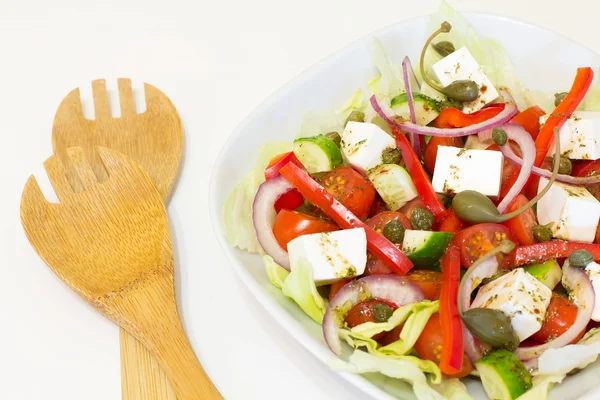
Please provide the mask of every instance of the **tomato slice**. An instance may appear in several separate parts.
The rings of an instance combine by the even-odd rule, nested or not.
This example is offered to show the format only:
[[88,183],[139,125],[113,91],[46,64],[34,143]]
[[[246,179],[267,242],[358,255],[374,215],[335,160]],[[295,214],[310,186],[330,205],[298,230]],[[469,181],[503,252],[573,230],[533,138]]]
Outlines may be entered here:
[[[576,170],[574,167],[572,175],[578,177],[582,177],[595,176],[600,174],[600,158],[599,160],[591,161],[579,166]],[[600,199],[600,183],[595,185],[585,186],[596,199]]]
[[332,283],[330,286],[329,300],[332,301],[336,294],[347,284],[353,281],[353,279],[346,279],[348,280],[343,280],[338,282]]
[[[533,233],[533,228],[538,222],[534,211],[531,206],[529,209],[515,217],[502,223],[502,224],[510,229],[515,235],[519,243],[523,245],[529,245],[534,244],[537,242],[534,238]],[[516,210],[527,203],[528,199],[523,194],[519,194],[509,206],[505,212],[509,213]]]
[[466,223],[457,217],[452,207],[448,211],[448,215],[443,219],[440,222],[438,230],[442,232],[456,233],[468,226]]
[[365,224],[378,233],[382,234],[384,228],[387,223],[393,220],[397,220],[402,224],[405,229],[412,229],[412,226],[409,220],[403,213],[395,211],[384,211],[367,220]]
[[420,197],[417,197],[407,203],[402,207],[398,210],[403,214],[410,220],[411,217],[414,210],[414,209],[419,208],[427,209],[424,202],[423,201]]
[[371,182],[367,180],[364,176],[350,167],[344,166],[336,168],[323,176],[320,181],[323,186],[331,195],[360,219],[367,217],[370,208],[375,198],[376,191]]
[[[489,223],[484,223],[472,226],[459,233],[455,237],[460,247],[461,264],[465,267],[469,267],[480,257],[492,249],[498,246],[502,240],[510,240],[518,244],[517,238],[509,228],[501,224]],[[497,256],[500,268],[509,269],[513,260],[512,253],[507,255],[500,253]]]
[[440,295],[443,277],[442,278],[442,273],[436,271],[426,270],[422,270],[412,269],[405,277],[419,286],[423,292],[426,298],[432,301],[438,300]]
[[[374,298],[366,301],[360,302],[354,305],[346,315],[345,318],[348,327],[352,328],[366,322],[383,322],[381,321],[377,321],[374,314],[374,306],[383,305],[389,307],[393,310],[396,310],[397,306],[381,299]],[[378,340],[386,336],[387,332],[382,332],[372,337],[374,340]]]
[[[565,333],[574,323],[577,317],[578,311],[578,307],[570,300],[557,294],[553,293],[550,303],[547,310],[544,322],[540,330],[530,337],[539,343],[546,343]],[[585,326],[582,331],[570,344],[578,342],[585,333],[586,329]]]
[[369,213],[369,217],[372,217],[382,212],[386,211],[390,211],[389,209],[379,194],[376,194],[375,198],[370,208]]
[[[439,313],[435,313],[430,318],[416,342],[414,346],[414,349],[420,358],[432,361],[439,365],[442,357],[442,332]],[[464,355],[463,358],[462,367],[458,373],[451,375],[446,375],[451,377],[460,378],[467,376],[474,368],[468,356]]]
[[511,122],[519,125],[523,127],[532,137],[535,141],[540,129],[540,125],[539,118],[547,113],[538,106],[533,106],[521,112],[512,118]]
[[277,241],[281,247],[287,250],[287,244],[292,240],[302,235],[324,232],[329,232],[339,230],[338,226],[334,224],[309,215],[294,211],[282,210],[277,214],[273,228],[273,232]]
[[425,148],[424,157],[424,161],[425,167],[429,172],[433,174],[439,146],[443,146],[462,147],[462,139],[458,137],[453,138],[449,137],[443,137],[433,136],[429,141]]
[[[499,197],[504,198],[508,193],[514,184],[518,179],[520,171],[520,167],[516,164],[504,157],[502,176],[500,192]],[[488,150],[500,151],[498,144],[493,144],[485,149]],[[515,153],[520,155],[520,151],[518,147],[512,146]]]

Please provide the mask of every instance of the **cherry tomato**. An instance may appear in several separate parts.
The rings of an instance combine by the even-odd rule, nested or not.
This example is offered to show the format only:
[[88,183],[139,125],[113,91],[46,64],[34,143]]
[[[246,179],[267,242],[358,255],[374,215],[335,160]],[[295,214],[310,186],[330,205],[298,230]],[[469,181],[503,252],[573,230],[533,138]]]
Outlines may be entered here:
[[[381,299],[372,299],[355,304],[346,315],[345,318],[348,327],[352,328],[366,322],[380,322],[382,321],[377,321],[374,315],[373,307],[377,305],[382,304],[387,306],[394,310],[397,308],[394,304],[385,301]],[[383,332],[372,337],[374,340],[378,340],[385,336],[387,332]]]
[[446,232],[455,233],[467,227],[466,223],[458,218],[454,212],[453,208],[450,208],[446,217],[440,221],[439,227],[439,231]]
[[390,344],[399,340],[402,329],[404,326],[404,324],[401,324],[390,331],[384,336],[380,339],[378,341],[382,346],[386,346]]
[[[572,175],[578,177],[583,177],[594,176],[600,174],[600,159],[590,162],[588,162],[582,165],[578,166],[578,168],[573,170]],[[600,183],[595,185],[585,186],[596,199],[600,199]]]
[[408,273],[405,277],[419,286],[423,292],[426,298],[432,301],[439,299],[441,289],[442,281],[442,273],[437,271],[413,269]]
[[376,194],[376,196],[370,208],[369,213],[369,217],[372,217],[382,212],[389,211],[391,211],[389,209],[379,194]]
[[403,213],[395,211],[384,211],[367,220],[366,223],[367,225],[378,233],[382,233],[384,228],[387,223],[393,220],[398,220],[402,224],[405,229],[412,229],[412,226],[409,220]]
[[403,214],[410,220],[410,219],[415,208],[420,208],[427,209],[424,202],[422,201],[420,197],[417,197],[410,201],[398,210],[400,212]]
[[367,262],[364,274],[365,276],[374,275],[389,275],[394,273],[385,263],[371,254],[369,254],[369,258],[370,258]]
[[532,137],[535,141],[540,129],[540,125],[539,118],[546,114],[541,108],[537,106],[533,106],[521,112],[512,118],[511,122],[522,126]]
[[[503,225],[492,223],[484,223],[472,226],[457,234],[456,239],[460,245],[461,263],[464,267],[469,267],[480,257],[492,249],[498,246],[501,241],[506,239],[518,243],[517,239],[510,229]],[[509,269],[513,259],[513,253],[506,255],[500,252],[497,256],[500,268]]]
[[600,242],[600,222],[597,227],[594,243],[599,244]]
[[[514,184],[517,180],[520,172],[520,167],[516,164],[506,158],[504,160],[501,182],[501,185],[499,197],[504,198],[508,193]],[[485,150],[491,150],[500,151],[498,144],[494,144],[490,146]],[[513,150],[519,155],[521,154],[517,146],[513,146]]]
[[[430,318],[416,342],[413,348],[422,359],[430,360],[439,365],[442,353],[442,334],[439,313],[435,313]],[[473,366],[468,356],[463,356],[463,364],[461,369],[457,374],[451,375],[451,377],[460,378],[467,376],[473,369]]]
[[375,198],[376,191],[373,185],[362,174],[349,167],[341,166],[326,174],[321,179],[321,183],[328,192],[332,195],[354,214],[358,218],[363,219],[367,216],[370,208]]
[[[537,243],[533,235],[533,227],[538,224],[535,212],[531,206],[529,209],[515,217],[502,223],[502,224],[510,229],[515,235],[521,245],[529,245]],[[523,194],[519,194],[506,210],[507,213],[514,211],[527,203],[528,199]]]
[[434,173],[435,164],[437,156],[438,148],[440,146],[445,146],[462,147],[462,141],[460,137],[453,138],[433,136],[429,141],[425,148],[424,157],[424,161],[425,167],[430,173]]
[[[269,163],[264,173],[266,181],[280,175],[279,171],[283,166],[289,162],[292,162],[302,168],[302,165],[293,152],[287,152],[279,155],[273,158]],[[304,203],[304,197],[295,189],[293,189],[282,195],[279,198],[274,204],[275,211],[278,213],[281,209],[294,210]]]
[[352,281],[354,280],[352,279],[346,279],[348,280],[344,280],[337,282],[333,283],[330,285],[330,289],[329,300],[332,301],[332,300],[339,291],[347,284]]
[[[568,299],[562,296],[553,293],[550,303],[547,310],[544,322],[540,330],[530,337],[532,339],[541,343],[545,343],[552,340],[566,332],[574,323],[578,313],[578,309],[576,305]],[[586,331],[585,326],[582,331],[571,343],[575,343],[579,341]]]
[[282,248],[287,249],[287,244],[292,240],[302,235],[309,234],[334,231],[339,229],[337,225],[306,214],[294,211],[282,210],[277,215],[274,223],[273,230],[276,239]]

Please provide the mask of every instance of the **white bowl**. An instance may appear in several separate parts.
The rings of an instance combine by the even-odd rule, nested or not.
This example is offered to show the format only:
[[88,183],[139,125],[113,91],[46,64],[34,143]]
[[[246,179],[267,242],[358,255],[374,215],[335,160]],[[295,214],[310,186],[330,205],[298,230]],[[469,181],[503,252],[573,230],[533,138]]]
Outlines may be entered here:
[[[304,113],[332,110],[377,74],[370,56],[371,37],[375,36],[381,40],[398,64],[406,54],[416,61],[422,45],[429,33],[427,29],[428,16],[394,24],[349,45],[302,73],[271,96],[250,114],[231,136],[220,153],[211,175],[210,196],[211,218],[220,243],[235,271],[254,296],[298,342],[325,363],[333,356],[323,340],[321,327],[304,314],[298,307],[270,284],[260,258],[232,248],[224,238],[222,221],[222,206],[227,196],[243,175],[253,167],[258,147],[268,141],[291,141],[299,130]],[[508,50],[521,78],[529,88],[548,91],[563,91],[571,86],[577,66],[598,66],[600,57],[588,49],[554,32],[513,19],[485,14],[465,13],[468,19],[481,35],[494,37]],[[550,393],[552,399],[600,398],[600,389],[596,380],[600,372],[600,363],[595,363],[578,374],[567,379]],[[349,381],[376,399],[415,398],[409,385],[375,374],[369,374],[368,378],[347,374],[341,374]],[[480,383],[468,380],[469,391],[477,398],[486,398]]]

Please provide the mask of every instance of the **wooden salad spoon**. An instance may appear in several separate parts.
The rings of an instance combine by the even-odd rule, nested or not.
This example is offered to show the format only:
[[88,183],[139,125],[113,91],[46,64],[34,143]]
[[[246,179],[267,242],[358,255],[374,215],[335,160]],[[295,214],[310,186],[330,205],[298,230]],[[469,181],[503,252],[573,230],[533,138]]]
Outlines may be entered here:
[[[136,113],[133,93],[130,79],[119,78],[118,87],[121,115],[118,119],[111,116],[105,79],[94,80],[92,84],[95,120],[85,119],[82,109],[79,89],[72,90],[62,101],[55,115],[52,133],[53,149],[66,166],[70,165],[65,151],[71,147],[82,147],[94,173],[102,182],[107,176],[103,165],[94,149],[97,145],[119,151],[137,163],[147,172],[166,203],[172,191],[179,167],[182,151],[182,128],[180,119],[176,109],[168,97],[152,85],[145,84],[146,111],[140,114]],[[175,400],[175,394],[165,375],[147,349],[122,328],[120,332],[121,356],[122,393],[123,400]],[[66,168],[67,179],[76,192],[83,191],[70,168]]]
[[21,200],[21,220],[27,237],[38,254],[55,273],[84,300],[136,337],[156,358],[171,382],[179,399],[188,400],[222,398],[203,370],[185,334],[176,305],[174,282],[174,265],[166,210],[163,199],[153,182],[140,166],[113,150],[98,148],[97,155],[107,174],[105,181],[100,184],[81,147],[66,149],[73,178],[77,180],[83,192],[75,192],[66,177],[66,172],[57,154],[51,157],[43,164],[59,199],[59,204],[48,203],[33,175],[26,183]]

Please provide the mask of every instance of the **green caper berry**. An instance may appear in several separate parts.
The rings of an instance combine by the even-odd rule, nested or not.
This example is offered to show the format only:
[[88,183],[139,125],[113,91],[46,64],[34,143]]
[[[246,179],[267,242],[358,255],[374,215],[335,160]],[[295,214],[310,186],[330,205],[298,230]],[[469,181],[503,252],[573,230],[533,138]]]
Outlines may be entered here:
[[572,163],[570,159],[561,156],[560,159],[559,164],[558,173],[564,175],[570,175],[572,172]]
[[473,101],[477,99],[479,95],[479,87],[474,81],[468,80],[458,80],[443,88],[443,92],[448,98],[459,101],[464,102],[469,102]]
[[473,308],[464,312],[461,316],[463,321],[471,333],[483,342],[495,347],[514,347],[516,341],[518,347],[518,338],[515,340],[516,335],[509,319],[502,311],[494,309],[478,308]]
[[585,268],[590,262],[594,261],[594,256],[588,251],[583,249],[581,250],[577,250],[572,253],[569,257],[569,261],[572,266],[576,267]]
[[375,116],[371,121],[371,122],[379,127],[383,130],[390,135],[392,135],[392,131],[390,127],[384,119],[379,116]]
[[401,154],[398,148],[387,148],[382,151],[382,162],[385,164],[399,164],[401,160]]
[[445,57],[451,54],[455,51],[455,47],[452,42],[446,41],[441,41],[437,43],[432,43],[432,45],[431,45],[435,51],[443,57]]
[[353,110],[347,118],[345,122],[344,126],[346,126],[348,122],[352,121],[357,122],[364,122],[365,116],[364,112],[356,110]]
[[506,144],[508,140],[507,132],[500,128],[494,128],[493,131],[492,136],[493,140],[498,146],[502,146]]
[[536,241],[539,242],[545,242],[551,240],[553,235],[551,229],[545,226],[541,225],[537,225],[533,227],[533,235]]
[[558,93],[555,93],[555,101],[554,103],[556,107],[561,103],[568,94],[568,92],[562,92]]
[[460,110],[464,109],[463,108],[463,104],[462,102],[450,99],[449,99],[438,102],[438,107],[441,112],[443,109],[450,108],[454,108]]
[[418,230],[431,230],[434,222],[434,218],[433,214],[429,211],[425,209],[421,208],[415,208],[412,214],[410,219],[413,229]]
[[383,233],[384,237],[385,237],[393,243],[398,244],[402,242],[404,238],[405,233],[405,229],[403,225],[397,220],[391,220],[384,226]]
[[393,309],[387,305],[383,303],[377,303],[371,307],[375,321],[379,323],[387,322],[389,320],[393,313]]
[[326,134],[325,137],[326,137],[331,140],[336,144],[336,146],[340,147],[341,143],[341,137],[339,133],[334,131]]

